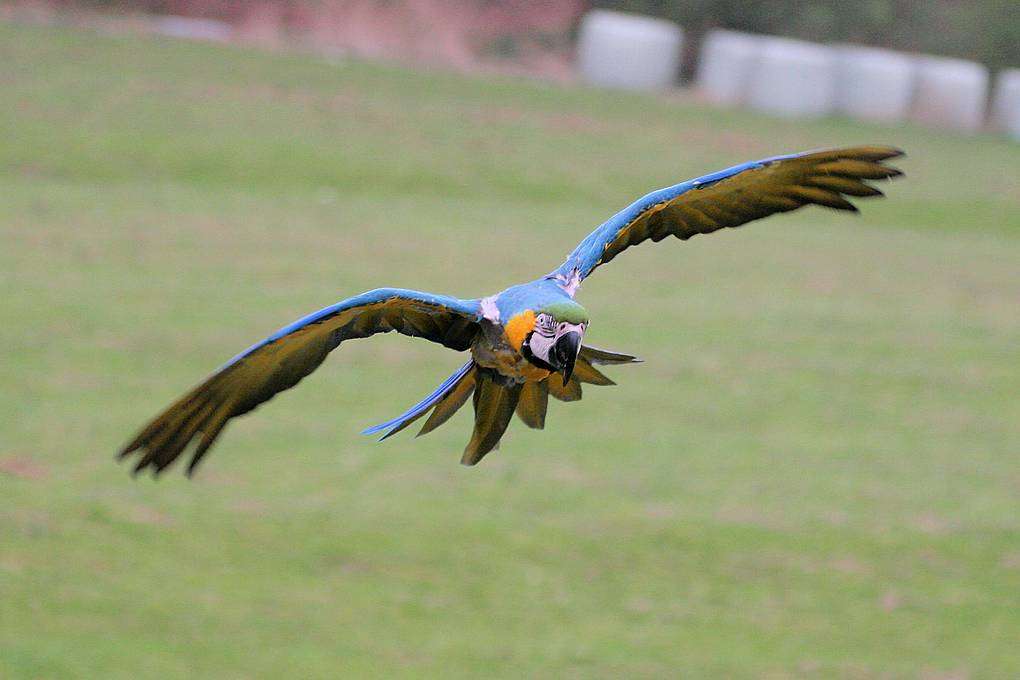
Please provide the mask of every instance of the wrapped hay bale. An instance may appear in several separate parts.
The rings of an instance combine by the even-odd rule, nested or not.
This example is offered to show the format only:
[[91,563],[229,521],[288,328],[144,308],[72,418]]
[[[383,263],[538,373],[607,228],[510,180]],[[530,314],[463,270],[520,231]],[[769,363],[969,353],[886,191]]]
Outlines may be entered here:
[[993,123],[996,129],[1004,132],[1013,139],[1020,140],[1020,69],[1009,69],[1001,72],[998,77],[993,102]]
[[580,28],[577,59],[581,76],[588,83],[605,87],[639,90],[652,90],[668,88],[674,84],[678,72],[684,32],[673,22],[642,16],[602,10],[594,10],[585,15]]
[[908,117],[913,96],[916,66],[914,58],[908,55],[887,50],[854,45],[845,45],[836,49],[836,111],[852,118],[865,121],[889,123],[903,121]]
[[221,42],[229,41],[233,35],[233,27],[224,21],[183,16],[166,15],[153,18],[151,24],[152,30],[158,34],[176,38],[202,41]]
[[722,105],[735,106],[743,104],[746,100],[751,79],[762,45],[763,39],[756,35],[724,30],[713,30],[706,35],[700,54],[697,75],[697,85],[701,93],[711,102]]
[[912,110],[912,119],[927,126],[952,129],[967,132],[974,132],[982,127],[984,120],[989,77],[987,68],[980,64],[964,60],[924,56],[917,61],[917,82]]
[[781,116],[795,118],[823,116],[831,112],[834,106],[835,57],[832,49],[825,46],[801,41],[777,38],[764,39],[759,59],[752,73],[749,94],[749,105],[756,110]]

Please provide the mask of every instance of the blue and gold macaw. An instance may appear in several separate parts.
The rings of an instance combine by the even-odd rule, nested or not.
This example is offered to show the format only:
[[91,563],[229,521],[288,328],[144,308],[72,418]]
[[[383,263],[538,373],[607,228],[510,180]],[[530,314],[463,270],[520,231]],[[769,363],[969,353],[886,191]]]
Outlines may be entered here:
[[639,361],[634,356],[598,349],[582,344],[590,315],[574,298],[582,281],[625,249],[647,240],[659,241],[671,235],[683,240],[814,203],[844,211],[857,211],[847,198],[883,195],[864,180],[884,180],[902,174],[883,162],[903,154],[897,149],[885,147],[856,147],[773,157],[740,165],[647,194],[608,220],[582,241],[559,267],[547,275],[488,297],[467,300],[404,289],[378,289],[355,296],[301,318],[242,352],[149,423],[118,455],[123,458],[136,453],[135,473],[150,467],[157,475],[198,440],[186,472],[193,471],[229,421],[252,410],[309,375],[344,341],[392,331],[437,342],[458,352],[470,351],[470,359],[426,398],[396,418],[365,430],[366,434],[383,432],[383,440],[429,414],[419,434],[427,434],[444,423],[473,395],[474,430],[460,462],[473,466],[497,446],[515,412],[528,427],[543,429],[549,396],[564,401],[580,400],[583,384],[614,385],[596,366]]

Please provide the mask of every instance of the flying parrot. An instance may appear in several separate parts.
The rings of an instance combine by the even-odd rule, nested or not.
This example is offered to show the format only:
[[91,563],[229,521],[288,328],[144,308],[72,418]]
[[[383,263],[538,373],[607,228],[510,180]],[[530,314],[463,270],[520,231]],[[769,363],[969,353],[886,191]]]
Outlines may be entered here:
[[846,197],[881,197],[882,193],[864,180],[886,180],[902,173],[883,162],[902,155],[898,149],[874,145],[778,156],[736,166],[647,194],[595,229],[549,274],[487,297],[463,299],[397,288],[376,289],[347,299],[303,317],[243,351],[161,413],[119,452],[120,459],[135,455],[134,473],[147,469],[158,475],[197,440],[186,471],[189,477],[230,420],[247,413],[312,373],[330,353],[345,341],[393,331],[430,340],[458,352],[470,351],[470,358],[431,394],[397,417],[365,430],[364,434],[381,433],[384,440],[427,415],[419,435],[441,426],[472,397],[475,426],[460,462],[473,466],[497,446],[515,412],[528,427],[543,429],[549,396],[565,402],[582,399],[582,384],[614,385],[596,366],[637,362],[635,356],[590,347],[583,342],[590,314],[574,299],[583,280],[626,249],[648,240],[658,242],[671,235],[683,240],[811,204],[857,212]]

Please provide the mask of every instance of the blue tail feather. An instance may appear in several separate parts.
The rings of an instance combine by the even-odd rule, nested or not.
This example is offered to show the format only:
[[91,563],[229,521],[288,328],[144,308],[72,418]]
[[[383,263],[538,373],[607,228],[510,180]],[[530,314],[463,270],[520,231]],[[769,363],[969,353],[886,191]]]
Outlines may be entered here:
[[405,424],[420,416],[426,411],[440,401],[473,367],[473,361],[469,361],[448,378],[432,393],[402,414],[388,421],[375,425],[363,430],[361,434],[368,435],[377,433],[384,430],[389,430],[380,438],[380,442],[393,434]]

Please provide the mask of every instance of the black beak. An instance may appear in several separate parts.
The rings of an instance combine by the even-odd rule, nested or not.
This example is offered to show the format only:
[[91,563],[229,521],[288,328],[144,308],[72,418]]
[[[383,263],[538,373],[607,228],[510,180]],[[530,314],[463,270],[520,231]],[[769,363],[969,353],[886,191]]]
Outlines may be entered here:
[[563,381],[565,385],[570,380],[581,345],[582,338],[578,332],[571,331],[558,337],[554,346],[553,351],[557,365],[560,369],[563,375]]

